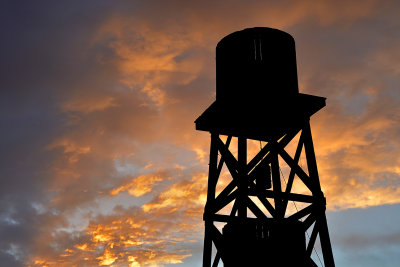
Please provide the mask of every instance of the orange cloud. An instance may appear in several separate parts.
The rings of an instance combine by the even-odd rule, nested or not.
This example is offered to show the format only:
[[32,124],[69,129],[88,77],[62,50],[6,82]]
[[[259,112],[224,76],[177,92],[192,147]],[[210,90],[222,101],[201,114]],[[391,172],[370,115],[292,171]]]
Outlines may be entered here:
[[113,264],[118,258],[119,257],[114,254],[108,249],[106,249],[103,255],[96,258],[99,260],[99,266],[103,266],[105,265],[107,266]]
[[[115,215],[98,218],[97,223],[91,223],[85,230],[85,234],[79,233],[87,241],[84,243],[78,243],[72,246],[72,249],[66,249],[66,253],[61,254],[53,260],[46,259],[40,260],[36,259],[34,263],[47,264],[50,266],[64,266],[87,263],[100,266],[107,266],[112,264],[118,266],[127,263],[131,266],[163,266],[163,264],[172,264],[181,263],[184,258],[191,256],[184,247],[184,240],[197,238],[196,234],[191,231],[192,227],[183,223],[171,223],[166,221],[156,213],[150,215],[134,210],[121,210]],[[187,221],[183,216],[181,222]]]
[[84,97],[78,96],[78,97],[64,104],[63,109],[67,112],[77,112],[88,113],[96,111],[100,111],[104,110],[108,108],[118,106],[115,102],[115,98],[114,97],[106,96],[96,96]]
[[197,174],[189,181],[180,181],[173,185],[165,191],[160,194],[157,198],[150,202],[143,205],[142,207],[145,212],[167,208],[172,212],[177,210],[183,207],[183,206],[188,207],[204,206],[206,198],[206,186],[207,176],[204,174]]
[[111,190],[110,193],[112,195],[116,195],[120,193],[121,192],[126,191],[130,194],[134,196],[139,197],[147,193],[151,192],[153,187],[156,183],[166,179],[157,174],[155,175],[142,175],[138,177],[134,178],[129,182],[120,186],[120,187]]
[[47,147],[47,149],[51,150],[56,148],[61,147],[63,148],[63,152],[68,158],[69,163],[76,163],[79,159],[80,156],[85,154],[90,153],[91,149],[90,146],[80,146],[73,141],[73,140],[62,139],[57,141],[56,141]]

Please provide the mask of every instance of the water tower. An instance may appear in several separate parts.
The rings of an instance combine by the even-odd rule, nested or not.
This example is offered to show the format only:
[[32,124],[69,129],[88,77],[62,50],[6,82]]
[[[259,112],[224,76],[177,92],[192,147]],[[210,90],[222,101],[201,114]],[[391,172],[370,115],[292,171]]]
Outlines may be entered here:
[[[287,33],[275,29],[258,27],[235,32],[223,38],[218,44],[216,50],[216,71],[217,77],[216,100],[195,122],[197,130],[210,132],[211,140],[207,200],[204,212],[205,230],[203,258],[203,267],[217,267],[221,259],[225,267],[248,266],[277,266],[281,267],[304,266],[318,266],[323,261],[326,267],[335,267],[325,213],[326,203],[320,184],[310,126],[310,117],[325,106],[325,98],[299,93],[294,39]],[[260,148],[254,156],[250,158],[248,143],[255,140],[260,143]],[[229,181],[217,186],[224,164],[227,168]],[[317,245],[320,246],[319,261],[311,256]],[[292,155],[288,152],[289,144],[293,147]]]

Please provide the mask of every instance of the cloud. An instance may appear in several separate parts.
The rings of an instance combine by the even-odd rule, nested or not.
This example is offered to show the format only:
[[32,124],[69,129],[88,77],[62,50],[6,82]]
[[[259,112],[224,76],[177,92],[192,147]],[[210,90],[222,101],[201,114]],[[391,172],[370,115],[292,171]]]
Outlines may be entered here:
[[142,175],[133,179],[127,183],[124,184],[117,188],[112,189],[110,192],[111,195],[116,195],[120,193],[121,192],[126,191],[130,194],[134,196],[139,197],[152,191],[152,187],[157,183],[165,179],[159,175],[155,174],[151,174],[153,175]]
[[226,34],[246,27],[269,26],[287,30],[296,37],[301,91],[328,97],[328,106],[312,118],[312,126],[322,185],[326,193],[330,210],[365,207],[399,202],[399,158],[395,152],[399,150],[398,65],[398,36],[393,34],[398,27],[397,6],[375,1],[319,1],[263,1],[230,1],[226,2],[210,1],[191,2],[174,0],[141,2],[123,1],[117,4],[105,1],[88,4],[72,1],[60,4],[49,1],[41,7],[29,5],[22,8],[10,2],[6,6],[0,18],[7,25],[1,50],[5,52],[1,67],[2,93],[0,111],[3,129],[1,143],[1,185],[0,226],[2,239],[0,243],[1,261],[11,266],[25,265],[40,266],[103,265],[158,266],[188,262],[191,255],[196,255],[203,227],[201,222],[206,190],[209,134],[195,132],[193,122],[215,98],[215,44]]
[[146,213],[152,210],[168,209],[172,212],[179,210],[184,205],[191,209],[202,209],[205,203],[206,197],[206,186],[207,176],[204,174],[197,174],[190,181],[186,180],[179,181],[165,191],[160,194],[153,200],[143,205],[142,208]]
[[87,98],[77,99],[67,103],[65,103],[64,107],[65,111],[88,113],[96,111],[100,111],[114,106],[117,105],[113,102],[116,100],[112,97],[85,97]]
[[33,257],[31,261],[34,265],[41,266],[45,264],[61,266],[67,266],[73,264],[83,265],[88,264],[101,266],[113,264],[121,267],[124,263],[128,263],[132,266],[162,266],[165,264],[182,263],[182,260],[190,256],[190,252],[185,247],[184,240],[198,239],[197,234],[192,231],[193,225],[187,222],[187,218],[181,217],[174,222],[170,220],[165,220],[164,216],[154,213],[145,213],[137,208],[126,209],[116,208],[114,215],[97,217],[88,226],[84,231],[70,235],[67,233],[60,233],[55,240],[58,244],[63,243],[66,248],[64,250],[60,250],[59,255],[53,255],[52,258],[44,251],[44,258],[40,257],[40,254]]

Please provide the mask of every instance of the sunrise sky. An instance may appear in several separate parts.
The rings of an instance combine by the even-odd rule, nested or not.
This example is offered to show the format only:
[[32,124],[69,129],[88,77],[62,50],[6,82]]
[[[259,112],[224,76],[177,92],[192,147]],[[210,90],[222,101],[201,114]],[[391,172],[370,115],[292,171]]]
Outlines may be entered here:
[[202,257],[203,224],[202,216],[206,190],[209,144],[209,133],[195,131],[194,120],[215,100],[215,46],[220,39],[231,32],[254,26],[274,27],[285,31],[295,37],[300,92],[327,97],[327,106],[311,118],[311,122],[321,182],[328,204],[327,216],[336,266],[353,267],[399,266],[400,256],[400,1],[258,1],[254,0],[210,1],[167,0],[25,1],[2,0],[0,6],[0,266],[128,266],[133,267],[200,266]]

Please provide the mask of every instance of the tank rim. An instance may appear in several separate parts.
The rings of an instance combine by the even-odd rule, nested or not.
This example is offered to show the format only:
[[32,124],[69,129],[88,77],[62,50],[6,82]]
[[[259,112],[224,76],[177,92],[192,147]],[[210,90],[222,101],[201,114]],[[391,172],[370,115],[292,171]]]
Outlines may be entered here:
[[222,38],[218,43],[216,47],[217,49],[224,45],[226,43],[241,37],[247,34],[254,34],[271,33],[278,34],[285,37],[290,39],[293,43],[295,41],[294,40],[293,36],[286,32],[278,29],[267,27],[254,27],[250,28],[246,28],[242,30],[231,33]]

